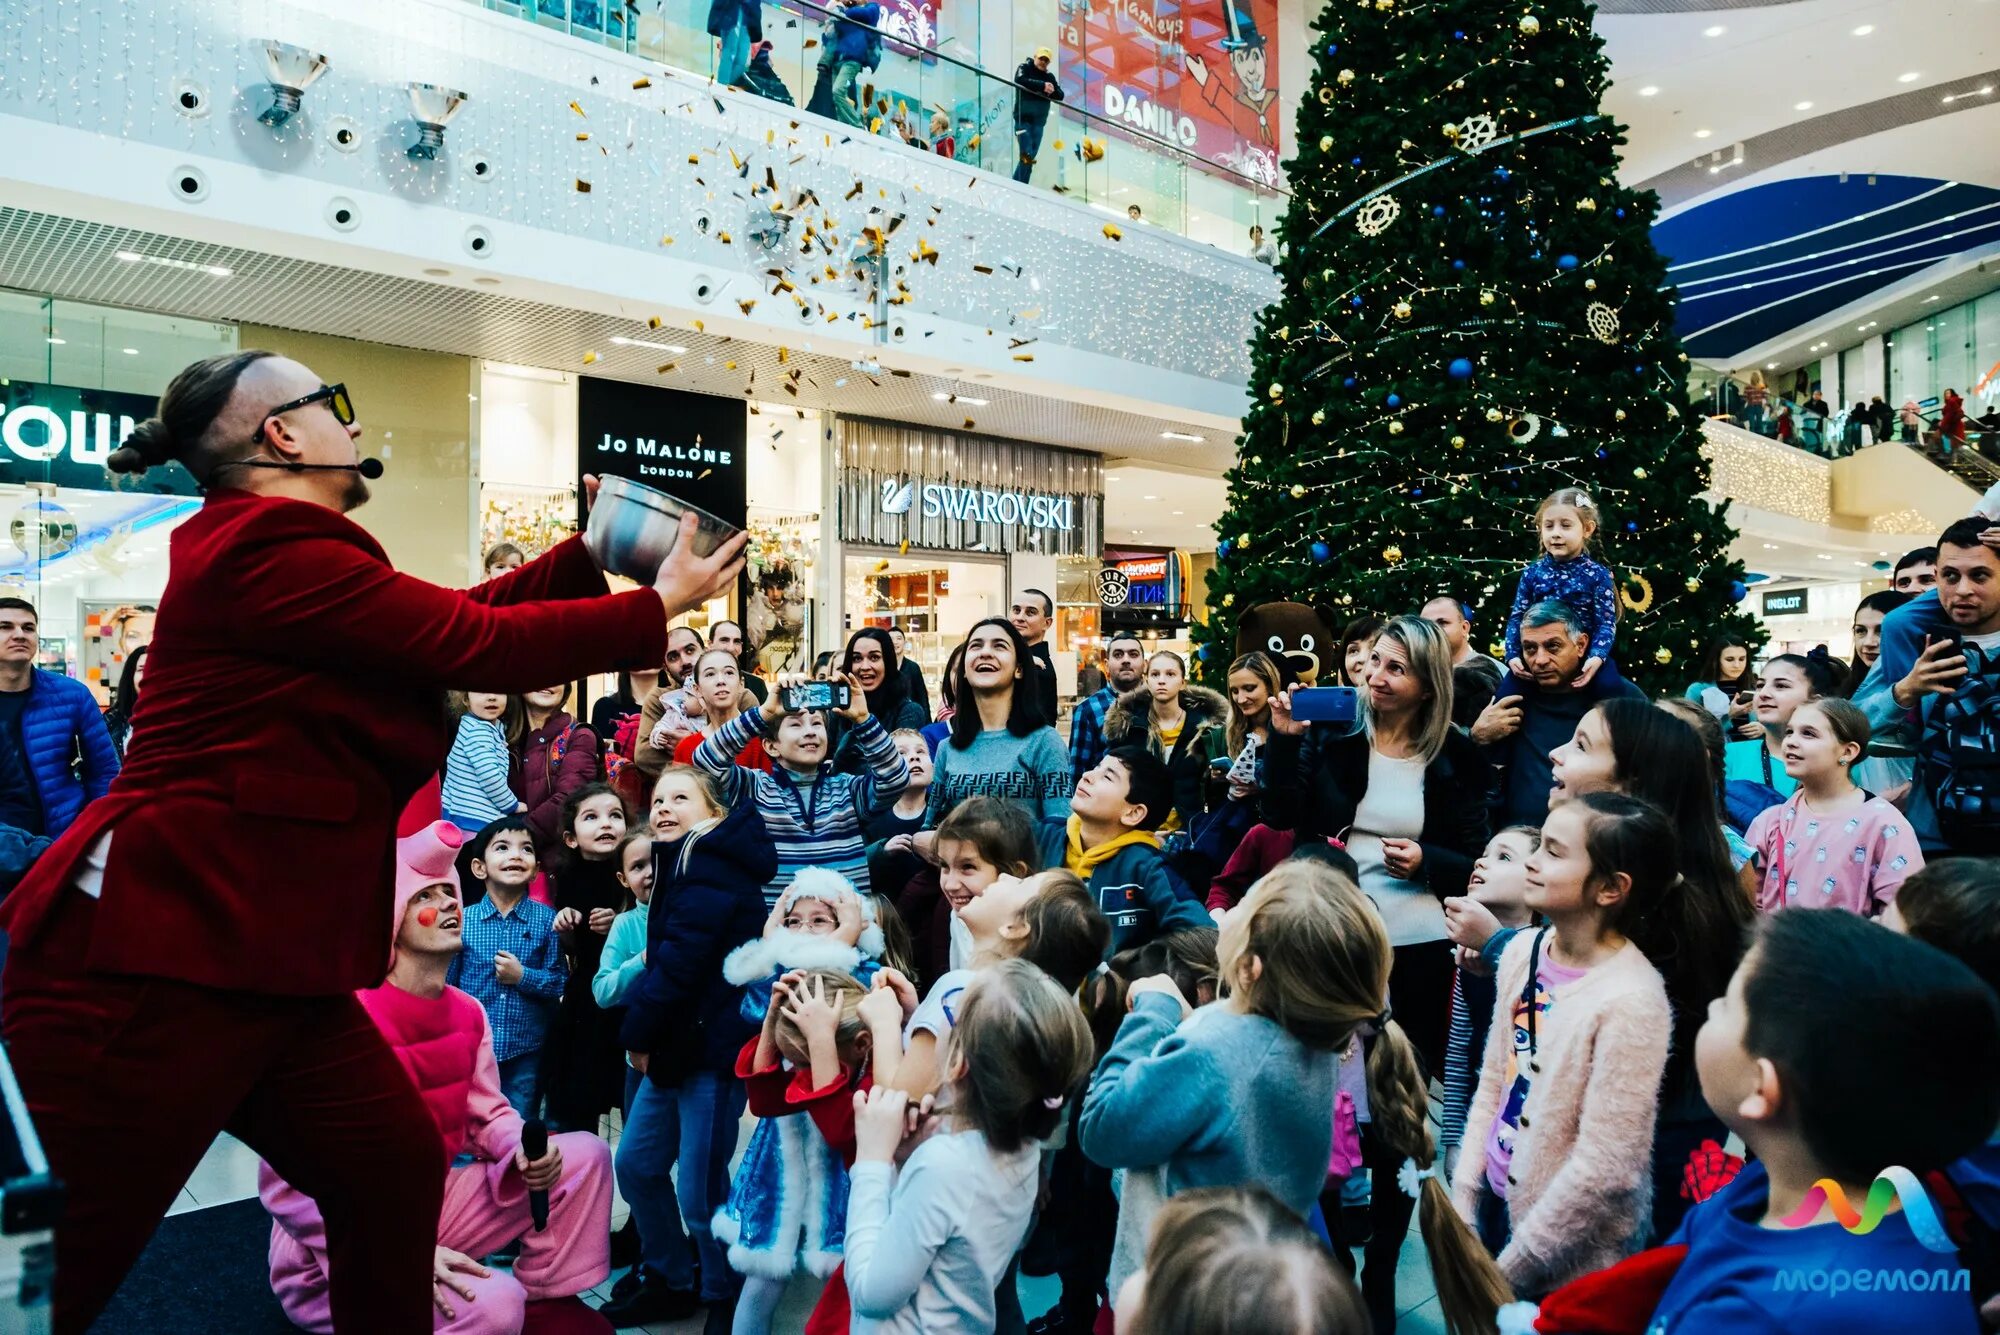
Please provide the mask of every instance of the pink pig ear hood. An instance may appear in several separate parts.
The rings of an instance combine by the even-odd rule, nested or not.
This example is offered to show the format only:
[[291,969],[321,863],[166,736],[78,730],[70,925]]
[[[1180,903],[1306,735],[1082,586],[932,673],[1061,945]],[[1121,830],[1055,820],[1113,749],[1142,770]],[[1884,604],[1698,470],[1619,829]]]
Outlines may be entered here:
[[395,963],[395,945],[410,899],[419,891],[429,886],[444,884],[459,892],[455,861],[464,841],[464,835],[458,827],[446,821],[437,821],[397,841],[397,867],[392,906],[390,962]]

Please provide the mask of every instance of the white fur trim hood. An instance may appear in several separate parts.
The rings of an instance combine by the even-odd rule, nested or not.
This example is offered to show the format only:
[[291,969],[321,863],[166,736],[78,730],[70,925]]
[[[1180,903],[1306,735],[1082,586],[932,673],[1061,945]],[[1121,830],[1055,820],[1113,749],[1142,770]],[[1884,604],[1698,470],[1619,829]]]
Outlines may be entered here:
[[830,969],[853,972],[863,960],[881,960],[886,944],[872,896],[860,896],[845,876],[826,868],[809,867],[800,870],[779,897],[779,905],[805,897],[833,903],[846,896],[858,899],[864,926],[855,947],[835,939],[794,931],[782,931],[773,936],[750,941],[730,953],[723,965],[724,978],[739,987],[789,969]]

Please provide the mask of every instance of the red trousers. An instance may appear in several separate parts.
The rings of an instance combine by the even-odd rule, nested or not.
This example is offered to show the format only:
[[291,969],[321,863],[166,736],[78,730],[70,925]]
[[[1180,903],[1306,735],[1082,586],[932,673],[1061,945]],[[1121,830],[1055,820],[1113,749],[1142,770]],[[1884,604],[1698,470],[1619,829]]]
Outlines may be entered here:
[[318,1203],[326,1221],[332,1316],[337,1331],[369,1335],[429,1335],[433,1327],[431,1272],[446,1166],[436,1124],[389,1046],[354,996],[299,998],[219,991],[167,979],[93,973],[83,966],[92,917],[102,907],[79,890],[56,910],[31,948],[11,950],[0,987],[0,1028],[51,1167],[68,1192],[56,1236],[55,1329],[58,1335],[81,1335],[103,1309],[218,1132],[232,1132]]

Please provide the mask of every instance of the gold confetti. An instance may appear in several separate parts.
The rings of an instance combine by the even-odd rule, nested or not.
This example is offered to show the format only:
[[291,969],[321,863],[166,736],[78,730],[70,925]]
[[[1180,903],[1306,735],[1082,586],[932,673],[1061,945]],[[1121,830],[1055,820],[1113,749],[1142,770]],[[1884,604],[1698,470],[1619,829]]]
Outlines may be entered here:
[[1010,337],[1009,342],[1010,349],[1017,349],[1038,341],[1038,338],[1016,338]]
[[656,315],[648,318],[647,325],[650,330],[657,330],[661,328],[663,324],[662,318]]
[[1086,137],[1081,141],[1080,150],[1084,161],[1093,163],[1099,161],[1104,157],[1105,151],[1104,141],[1094,141]]
[[781,345],[778,349],[778,360],[780,365],[784,365],[788,362],[789,354],[789,349]]
[[882,116],[877,116],[872,119],[869,129],[869,134],[879,134],[883,121]]
[[923,238],[919,237],[916,250],[912,253],[911,258],[917,262],[928,262],[934,267],[938,257],[938,251]]
[[579,116],[587,118],[586,113],[578,101],[573,100],[569,104],[570,109]]
[[726,231],[718,232],[718,239],[723,245],[732,244],[732,240],[730,234]]
[[1035,358],[1033,353],[1015,353],[1012,360],[1019,362],[1033,362]]
[[[862,182],[857,180],[844,197],[847,201],[855,198],[864,191],[864,186]],[[826,225],[829,229],[834,224],[829,220]]]
[[[906,538],[899,543],[899,554],[907,554],[910,544],[910,540]],[[886,568],[886,561],[883,563]]]
[[775,128],[767,128],[766,135],[766,143],[768,147],[773,144],[775,140]]
[[643,75],[633,81],[631,87],[635,90],[642,90],[652,87],[651,80]]
[[751,314],[756,304],[756,299],[742,299],[737,302],[743,314],[747,316]]
[[888,568],[889,563],[887,559],[878,560],[878,562],[874,569],[876,573],[880,573]]
[[701,319],[697,318],[692,322],[695,332],[705,332],[705,322]]
[[796,397],[798,391],[796,387],[793,383],[787,382],[781,386],[785,392]]
[[732,360],[725,362],[725,369],[733,371],[737,368],[737,363]]
[[1102,226],[1102,232],[1105,237],[1114,241],[1122,240],[1122,232],[1115,224],[1108,222]]
[[599,360],[599,355],[596,351],[587,350],[583,356],[583,364],[588,365],[593,364]]
[[576,141],[581,142],[587,141],[591,138],[589,132],[578,132],[575,136]]
[[729,153],[733,167],[740,171],[744,165],[744,161],[732,148]]
[[674,244],[674,238],[669,235],[662,237],[659,244],[663,246],[669,246]]
[[973,418],[967,416],[962,423],[962,429],[970,430],[974,428],[975,422]]
[[[818,46],[818,38],[809,38],[804,41],[802,50],[811,50]],[[797,122],[792,122],[793,128],[797,128]]]
[[688,154],[687,162],[691,165],[699,165],[699,151]]
[[575,188],[578,193],[590,193],[592,189],[592,185],[588,180],[581,178],[577,178],[575,182]]
[[714,469],[710,468],[709,469],[705,469],[698,475],[697,480],[704,479],[712,473]]
[[972,267],[974,272],[986,275],[990,275],[994,272],[994,268],[988,265],[975,263]]
[[669,361],[656,368],[656,374],[665,374],[677,369],[677,362]]
[[[976,149],[979,147],[981,136],[976,134],[969,140],[967,145],[968,149]],[[968,185],[976,184],[976,178],[969,178]]]

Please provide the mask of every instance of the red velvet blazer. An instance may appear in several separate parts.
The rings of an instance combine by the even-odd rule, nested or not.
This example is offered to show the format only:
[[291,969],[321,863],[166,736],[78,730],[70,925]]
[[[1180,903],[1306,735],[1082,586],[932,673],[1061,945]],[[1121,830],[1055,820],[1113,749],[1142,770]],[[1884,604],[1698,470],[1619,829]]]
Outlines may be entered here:
[[125,767],[105,798],[91,804],[0,907],[14,951],[32,950],[39,929],[88,851],[107,830],[113,833],[87,962],[93,970],[173,978],[215,987],[291,995],[331,995],[379,984],[388,959],[395,828],[400,811],[440,768],[450,741],[442,695],[447,688],[513,693],[663,660],[666,634],[661,601],[650,588],[612,595],[580,540],[572,539],[514,573],[461,593],[396,573],[378,542],[348,518],[316,504],[219,489],[171,538],[171,563]]

